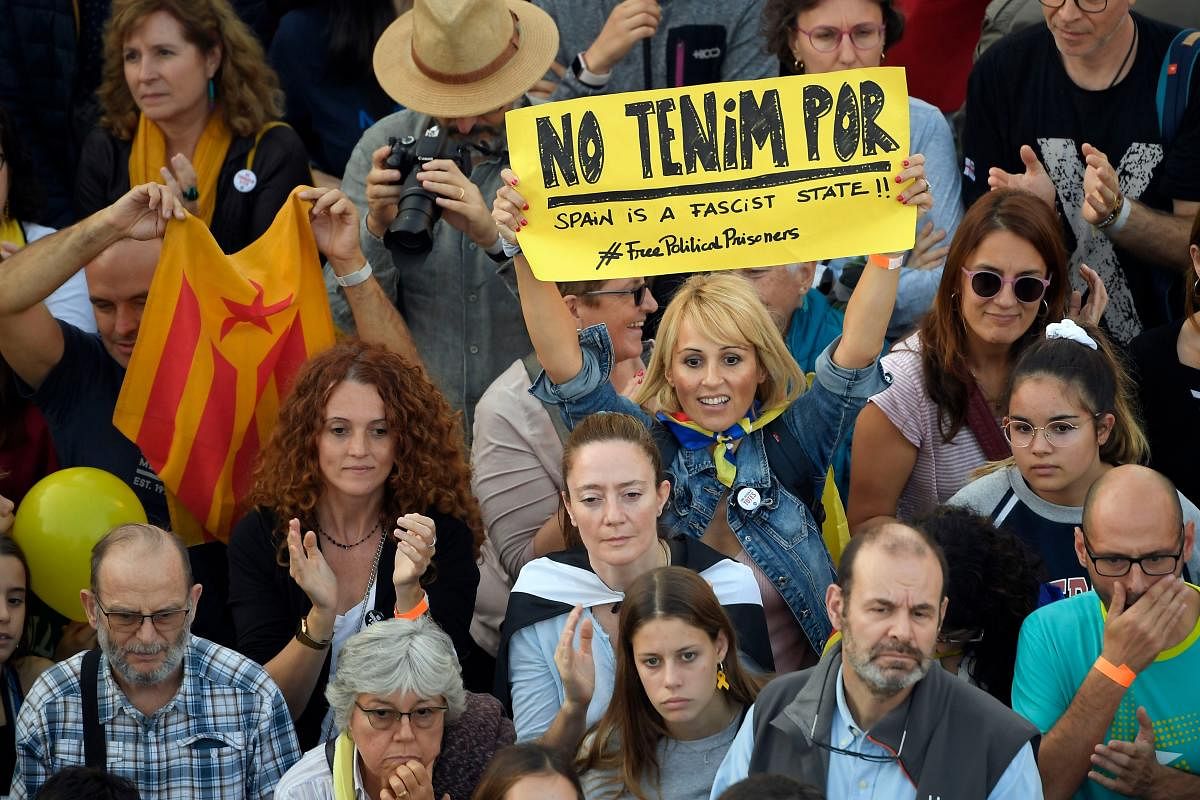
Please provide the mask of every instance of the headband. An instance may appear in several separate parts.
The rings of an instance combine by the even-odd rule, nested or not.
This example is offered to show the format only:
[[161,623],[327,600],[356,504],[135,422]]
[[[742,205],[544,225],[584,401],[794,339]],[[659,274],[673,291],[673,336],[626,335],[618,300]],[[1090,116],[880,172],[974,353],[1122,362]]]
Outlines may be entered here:
[[1060,322],[1048,324],[1045,333],[1047,340],[1058,339],[1064,339],[1072,341],[1087,347],[1093,350],[1097,350],[1097,342],[1080,326],[1070,319],[1064,319]]

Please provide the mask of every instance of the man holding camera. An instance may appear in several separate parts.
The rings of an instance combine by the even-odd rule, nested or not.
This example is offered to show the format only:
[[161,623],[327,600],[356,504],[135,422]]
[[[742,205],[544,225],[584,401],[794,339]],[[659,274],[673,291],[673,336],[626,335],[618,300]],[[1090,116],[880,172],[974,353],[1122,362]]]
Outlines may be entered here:
[[407,109],[385,118],[365,132],[346,166],[342,188],[359,208],[363,219],[360,241],[369,263],[359,272],[338,279],[326,272],[336,322],[349,329],[350,316],[341,290],[373,272],[407,321],[419,352],[433,378],[455,408],[465,411],[468,437],[475,403],[496,375],[532,349],[523,322],[510,261],[503,256],[487,200],[501,184],[500,171],[506,164],[504,116],[544,74],[553,60],[558,44],[557,28],[547,14],[526,0],[416,0],[412,10],[395,20],[376,45],[374,63],[379,85]]

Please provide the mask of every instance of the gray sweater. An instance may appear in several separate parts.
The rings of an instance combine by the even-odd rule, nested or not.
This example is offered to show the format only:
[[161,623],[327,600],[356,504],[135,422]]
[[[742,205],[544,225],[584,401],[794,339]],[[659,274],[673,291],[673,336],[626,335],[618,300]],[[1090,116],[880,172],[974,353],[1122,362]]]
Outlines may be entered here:
[[757,79],[779,75],[777,57],[766,52],[760,31],[763,0],[739,0],[731,3],[718,0],[661,0],[662,15],[656,33],[650,40],[650,83],[645,80],[644,43],[638,42],[614,68],[606,86],[598,89],[582,84],[569,68],[576,55],[588,49],[599,33],[619,0],[533,0],[555,19],[560,35],[560,45],[556,60],[568,70],[549,100],[558,100],[584,96],[725,81]]
[[[658,784],[648,780],[642,782],[641,789],[644,796],[666,800],[706,800],[709,795],[717,770],[737,733],[744,718],[742,714],[737,714],[729,726],[713,735],[702,739],[687,741],[665,738],[660,740],[656,748],[656,755],[660,768]],[[615,772],[592,770],[580,776],[586,800],[632,800],[633,796],[630,792],[617,792]]]

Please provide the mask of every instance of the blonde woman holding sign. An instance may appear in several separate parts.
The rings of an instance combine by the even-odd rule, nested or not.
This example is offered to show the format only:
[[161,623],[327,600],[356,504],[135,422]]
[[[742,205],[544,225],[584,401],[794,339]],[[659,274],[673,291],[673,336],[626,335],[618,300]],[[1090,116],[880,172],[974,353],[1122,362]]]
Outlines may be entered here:
[[[606,327],[595,326],[579,331],[553,283],[539,281],[519,253],[514,260],[523,310],[543,373],[533,387],[536,397],[558,405],[569,427],[595,411],[619,411],[634,414],[655,432],[672,489],[661,518],[666,529],[685,533],[752,567],[760,586],[777,670],[789,671],[815,662],[831,630],[822,609],[825,588],[834,578],[834,569],[810,505],[821,493],[831,456],[867,398],[887,385],[876,363],[894,301],[898,275],[893,258],[875,257],[882,265],[868,269],[847,311],[843,336],[818,357],[815,382],[810,388],[749,283],[728,274],[696,275],[683,286],[666,309],[644,382],[631,400],[620,396],[609,380],[614,348]],[[492,212],[503,238],[511,244],[527,221],[517,176],[507,169]],[[911,182],[900,196],[925,210],[930,204],[921,158],[914,155],[900,177]],[[790,478],[786,486],[775,472],[785,468]]]

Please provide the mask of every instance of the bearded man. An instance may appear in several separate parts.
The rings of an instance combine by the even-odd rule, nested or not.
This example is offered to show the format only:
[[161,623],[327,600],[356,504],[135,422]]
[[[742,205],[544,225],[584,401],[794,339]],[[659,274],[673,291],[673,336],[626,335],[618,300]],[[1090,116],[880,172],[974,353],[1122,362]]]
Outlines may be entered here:
[[270,798],[281,775],[301,756],[286,702],[277,686],[259,665],[231,650],[190,634],[202,587],[193,583],[187,553],[177,536],[149,524],[128,524],[110,531],[92,550],[91,589],[80,593],[89,622],[96,630],[99,649],[76,655],[45,672],[32,687],[16,720],[17,761],[11,791],[14,800],[36,796],[43,783],[62,768],[85,765],[109,771],[134,783],[143,798]]
[[948,567],[940,548],[926,533],[900,523],[884,523],[855,535],[841,557],[839,581],[827,588],[826,612],[842,640],[829,648],[816,667],[776,679],[765,688],[750,711],[717,774],[711,796],[715,800],[725,788],[752,773],[779,773],[825,789],[828,798],[869,797],[884,800],[943,798],[1035,799],[1044,796],[1032,748],[1039,731],[992,697],[934,665],[933,654],[948,602],[944,588]]

